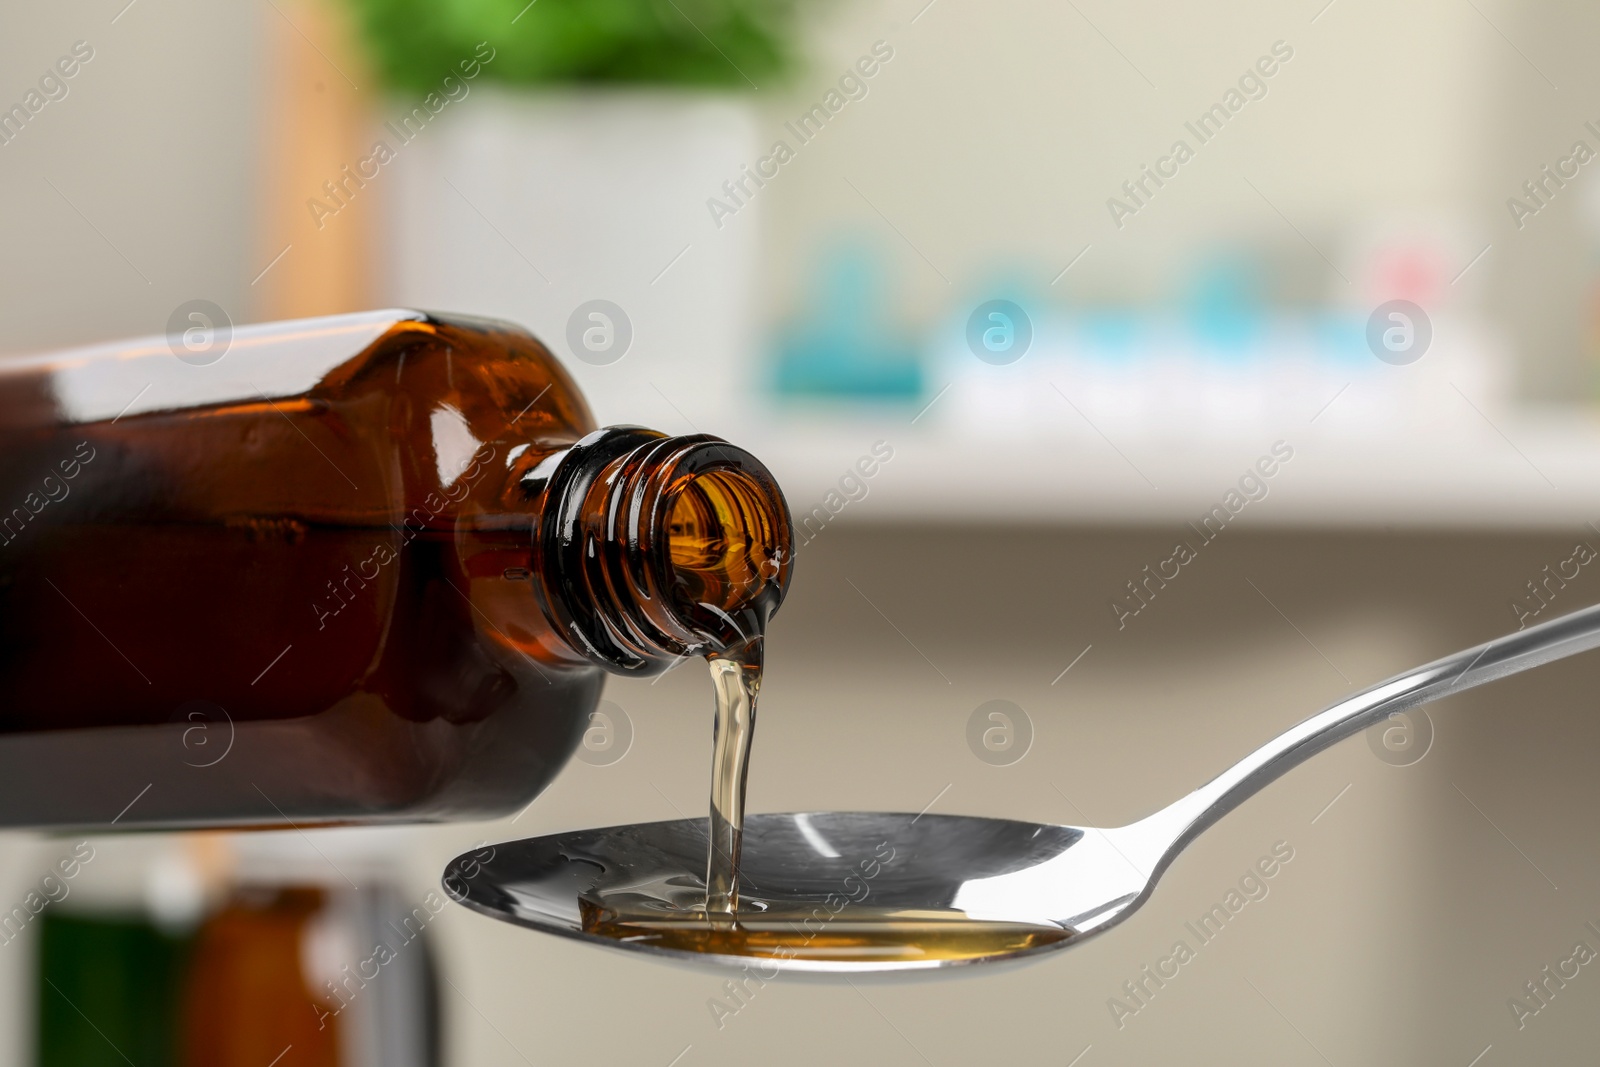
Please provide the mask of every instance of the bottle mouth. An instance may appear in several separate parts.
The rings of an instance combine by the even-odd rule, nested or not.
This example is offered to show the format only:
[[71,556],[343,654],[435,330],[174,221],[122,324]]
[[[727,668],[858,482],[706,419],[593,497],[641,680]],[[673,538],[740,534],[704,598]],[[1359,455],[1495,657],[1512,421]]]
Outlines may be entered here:
[[652,673],[685,656],[722,653],[759,640],[787,590],[792,560],[793,527],[787,504],[769,470],[751,454],[709,434],[673,437],[633,427],[611,427],[590,435],[571,448],[551,474],[537,535],[542,607],[569,644],[588,660],[622,673]]

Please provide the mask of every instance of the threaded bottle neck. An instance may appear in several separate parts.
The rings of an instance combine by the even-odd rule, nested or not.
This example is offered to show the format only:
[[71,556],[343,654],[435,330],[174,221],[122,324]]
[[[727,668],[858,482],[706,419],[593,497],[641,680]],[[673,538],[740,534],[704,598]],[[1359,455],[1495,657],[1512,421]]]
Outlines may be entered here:
[[767,468],[751,454],[709,434],[671,437],[638,427],[610,427],[588,435],[556,460],[542,491],[544,503],[535,532],[535,586],[542,608],[556,630],[582,658],[618,673],[654,674],[683,656],[720,653],[758,640],[787,589],[791,569],[793,530],[787,503]]

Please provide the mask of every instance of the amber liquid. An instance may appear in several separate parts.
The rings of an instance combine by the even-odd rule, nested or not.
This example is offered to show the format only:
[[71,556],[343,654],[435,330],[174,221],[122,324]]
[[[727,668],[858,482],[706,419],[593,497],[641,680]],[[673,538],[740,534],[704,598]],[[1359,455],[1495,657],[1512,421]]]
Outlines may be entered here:
[[854,907],[822,925],[812,918],[813,907],[791,905],[766,912],[742,911],[734,922],[723,924],[690,915],[675,917],[595,907],[584,909],[585,931],[602,936],[677,951],[766,959],[823,962],[909,963],[974,959],[1011,955],[1069,939],[1071,932],[1058,927],[971,919],[958,913]]
[[786,898],[777,892],[759,892],[753,887],[739,898],[737,913],[727,917],[707,912],[703,885],[691,871],[647,882],[588,894],[579,899],[584,931],[591,935],[673,951],[801,962],[918,963],[1006,956],[1070,939],[1075,932],[1054,925],[978,920],[955,908],[917,909],[876,905],[871,900],[870,881],[856,883],[866,887],[859,901]]
[[744,810],[758,697],[763,675],[765,626],[769,612],[755,593],[783,561],[778,546],[759,537],[762,525],[741,516],[738,483],[707,480],[690,487],[681,500],[670,534],[670,550],[682,570],[704,584],[690,594],[697,602],[726,604],[734,621],[733,640],[707,652],[715,700],[708,851],[703,879],[688,869],[651,882],[592,892],[579,899],[584,930],[591,935],[669,950],[757,959],[829,962],[923,963],[1010,955],[1068,939],[1074,933],[1060,926],[977,920],[954,908],[920,910],[879,906],[870,900],[870,884],[860,900],[822,909],[816,899],[789,899],[763,886],[741,887]]
[[708,658],[715,696],[714,748],[710,807],[705,910],[710,920],[724,925],[737,914],[739,901],[739,865],[742,848],[744,807],[757,700],[762,673],[760,640],[734,650],[731,655]]

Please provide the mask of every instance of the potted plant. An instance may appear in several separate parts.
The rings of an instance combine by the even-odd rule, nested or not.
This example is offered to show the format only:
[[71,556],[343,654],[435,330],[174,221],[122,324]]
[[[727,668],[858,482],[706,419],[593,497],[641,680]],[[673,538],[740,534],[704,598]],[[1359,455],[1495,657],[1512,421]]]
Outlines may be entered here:
[[751,310],[757,251],[754,212],[719,218],[709,204],[763,155],[752,97],[794,66],[791,38],[798,0],[471,0],[448,4],[417,0],[347,0],[388,94],[380,136],[391,158],[368,167],[381,178],[386,205],[379,289],[387,301],[508,317],[526,323],[567,361],[603,420],[617,413],[709,428],[745,391],[754,336]]

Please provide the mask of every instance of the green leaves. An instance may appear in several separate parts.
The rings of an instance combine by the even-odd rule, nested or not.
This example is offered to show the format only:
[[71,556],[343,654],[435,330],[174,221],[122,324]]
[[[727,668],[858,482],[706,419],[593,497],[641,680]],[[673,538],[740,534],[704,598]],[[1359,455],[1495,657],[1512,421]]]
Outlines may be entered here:
[[495,61],[483,67],[486,78],[510,84],[638,84],[747,88],[788,69],[793,63],[792,27],[799,0],[532,0],[388,0],[347,0],[359,19],[368,50],[381,76],[391,88],[426,92],[484,41],[495,50]]

